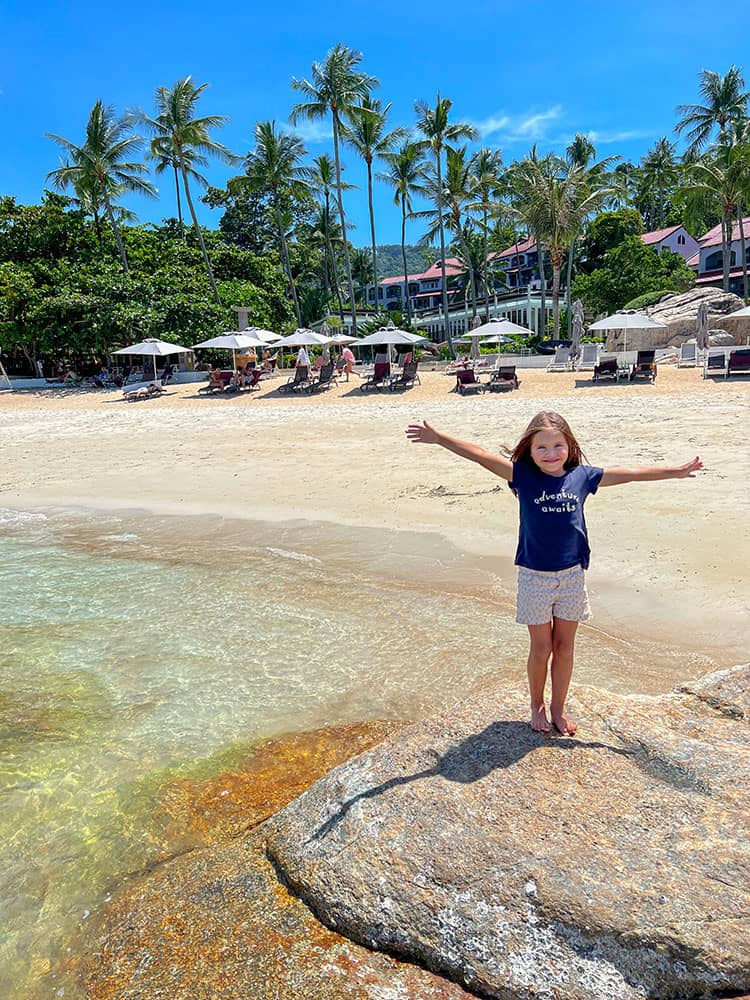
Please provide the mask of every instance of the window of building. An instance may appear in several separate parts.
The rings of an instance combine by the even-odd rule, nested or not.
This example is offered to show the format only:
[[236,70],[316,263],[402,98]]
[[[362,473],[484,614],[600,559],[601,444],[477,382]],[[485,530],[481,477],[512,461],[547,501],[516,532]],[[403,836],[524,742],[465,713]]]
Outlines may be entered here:
[[686,241],[686,240],[684,235],[680,234],[679,236],[678,234],[677,241],[678,245],[685,245]]

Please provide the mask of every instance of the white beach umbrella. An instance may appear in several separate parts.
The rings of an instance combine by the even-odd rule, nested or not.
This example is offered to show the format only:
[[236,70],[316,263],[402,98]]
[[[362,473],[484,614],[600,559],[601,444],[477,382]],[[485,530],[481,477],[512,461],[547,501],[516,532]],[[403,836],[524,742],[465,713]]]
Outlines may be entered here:
[[[526,336],[532,334],[534,331],[519,325],[507,319],[504,318],[500,319],[493,319],[479,326],[472,330],[470,336],[478,336],[489,337],[513,335],[522,335]],[[501,341],[487,341],[490,342],[503,342]]]
[[589,330],[622,330],[624,334],[623,352],[627,351],[627,330],[642,330],[659,328],[668,329],[667,325],[645,314],[632,310],[623,310],[590,325]]
[[407,331],[386,327],[358,340],[358,345],[367,346],[404,345],[412,345],[427,342],[427,338],[422,337]]
[[728,314],[726,318],[750,318],[750,306],[746,306],[732,313]]
[[156,364],[156,358],[191,352],[193,349],[152,338],[148,338],[141,342],[113,352],[111,354],[122,355],[139,356],[144,357],[149,356],[153,357],[154,375],[154,381],[157,377]]
[[256,337],[265,345],[273,344],[275,342],[282,339],[281,335],[265,329],[256,327],[247,327],[242,333]]
[[331,344],[340,345],[344,345],[356,343],[359,341],[359,337],[353,337],[342,333],[340,334],[336,334],[330,337],[329,340]]
[[237,333],[225,333],[203,342],[193,345],[193,349],[202,348],[232,349],[233,372],[236,368],[236,351],[241,350],[245,350],[250,347],[264,347],[264,342],[249,331],[244,331]]
[[317,346],[328,343],[330,338],[326,337],[307,328],[298,328],[290,335],[279,339],[274,346],[280,348],[284,347]]

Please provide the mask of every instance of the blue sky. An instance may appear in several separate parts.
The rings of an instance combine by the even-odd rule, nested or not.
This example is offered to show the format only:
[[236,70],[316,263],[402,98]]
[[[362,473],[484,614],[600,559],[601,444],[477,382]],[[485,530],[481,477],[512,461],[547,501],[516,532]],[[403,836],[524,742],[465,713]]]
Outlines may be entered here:
[[[188,0],[125,8],[121,5],[6,1],[0,9],[0,117],[4,142],[0,162],[0,194],[11,194],[24,204],[39,201],[47,172],[58,165],[59,150],[43,133],[53,132],[80,143],[90,108],[98,98],[122,111],[138,106],[150,110],[154,88],[191,74],[197,83],[211,83],[200,108],[203,114],[227,114],[231,120],[217,137],[240,155],[251,149],[254,124],[262,118],[285,122],[297,96],[289,89],[292,77],[308,77],[313,60],[320,60],[338,40],[364,53],[363,67],[382,82],[377,96],[393,104],[392,125],[414,125],[414,99],[434,100],[437,91],[453,100],[455,120],[469,120],[481,130],[483,145],[502,148],[506,163],[525,154],[532,144],[562,152],[576,131],[591,133],[600,156],[618,154],[637,160],[662,134],[672,137],[676,104],[698,102],[697,77],[703,67],[724,73],[733,62],[743,66],[750,79],[750,52],[741,26],[746,23],[746,5],[728,0],[719,9],[689,0],[633,0],[610,4],[570,0],[566,3],[475,0],[471,5],[444,2],[355,4],[337,2],[317,5],[290,0],[282,4],[206,4]],[[361,187],[346,196],[345,209],[356,227],[350,235],[356,245],[369,245],[365,171],[352,152],[345,152],[346,178]],[[378,184],[375,196],[378,243],[400,242],[400,215],[386,186]],[[159,202],[135,197],[127,203],[145,223],[176,214],[173,191],[163,175]],[[327,126],[319,123],[299,128],[312,157],[331,149]],[[235,170],[216,163],[206,172],[212,184],[223,186]],[[221,213],[200,206],[201,222],[215,228]],[[421,234],[420,223],[411,223],[406,236],[415,242]]]

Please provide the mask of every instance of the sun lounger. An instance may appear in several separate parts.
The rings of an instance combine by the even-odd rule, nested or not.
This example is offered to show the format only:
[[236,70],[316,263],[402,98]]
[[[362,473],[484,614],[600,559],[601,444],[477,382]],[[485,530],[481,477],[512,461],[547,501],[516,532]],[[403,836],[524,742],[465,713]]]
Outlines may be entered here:
[[456,388],[461,395],[474,391],[484,392],[485,388],[485,384],[478,380],[477,376],[472,368],[465,368],[456,370]]
[[654,382],[657,374],[657,367],[655,361],[655,350],[638,350],[636,360],[631,369],[629,378],[631,382],[637,378],[642,377]]
[[221,387],[220,387],[209,382],[199,387],[197,392],[206,392],[211,393],[226,390],[228,386],[232,383],[233,376],[233,372],[229,371],[222,371],[220,374]]
[[305,389],[310,393],[327,389],[337,382],[337,378],[333,362],[325,364],[319,369],[319,373],[317,379],[310,381]]
[[726,377],[727,363],[727,353],[723,350],[709,350],[707,353],[702,374],[703,378],[718,376]]
[[744,373],[750,373],[750,348],[739,349],[731,350],[728,354],[725,373],[725,379],[733,374]]
[[363,391],[373,388],[378,390],[389,385],[391,376],[390,366],[390,362],[376,362],[374,366],[374,370],[370,377],[360,385],[360,389]]
[[679,356],[677,362],[677,367],[686,366],[696,366],[697,362],[697,346],[695,342],[683,342],[680,346]]
[[570,370],[571,364],[569,347],[557,347],[553,358],[546,367],[546,372],[565,371]]
[[593,371],[599,360],[600,344],[588,342],[581,345],[581,353],[575,366],[577,371],[591,370]]
[[592,378],[594,382],[607,378],[618,380],[620,375],[617,357],[603,358],[594,366]]
[[418,363],[413,361],[404,364],[400,374],[391,378],[389,385],[390,390],[403,389],[412,387],[416,384],[421,384],[417,373]]
[[167,391],[158,382],[153,382],[136,384],[123,388],[123,395],[126,401],[131,402],[160,396]]
[[489,380],[485,386],[491,391],[497,391],[507,389],[517,389],[519,386],[519,381],[516,372],[516,366],[499,366],[492,372]]
[[309,367],[302,365],[297,365],[293,376],[289,378],[286,383],[278,387],[278,391],[283,392],[295,392],[307,387],[310,381],[309,374]]

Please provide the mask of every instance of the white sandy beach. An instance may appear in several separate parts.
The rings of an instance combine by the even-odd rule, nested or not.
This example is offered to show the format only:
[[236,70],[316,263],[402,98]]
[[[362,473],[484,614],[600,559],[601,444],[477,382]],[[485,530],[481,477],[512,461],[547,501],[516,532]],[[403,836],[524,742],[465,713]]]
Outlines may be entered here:
[[261,392],[225,398],[197,396],[197,385],[174,386],[160,399],[126,404],[119,392],[60,390],[0,393],[0,427],[3,461],[0,471],[0,506],[26,508],[49,505],[139,509],[269,520],[301,519],[344,526],[437,532],[468,552],[503,556],[503,582],[512,594],[517,512],[512,494],[488,473],[437,448],[410,445],[402,432],[408,423],[421,419],[491,449],[516,441],[535,411],[556,409],[568,419],[592,464],[611,466],[684,462],[699,453],[706,469],[694,480],[632,485],[600,491],[586,506],[593,552],[590,584],[598,628],[623,640],[636,635],[693,649],[712,648],[727,665],[743,657],[750,603],[750,505],[747,498],[749,380],[703,381],[698,370],[662,366],[656,384],[593,385],[586,374],[520,370],[520,391],[462,397],[451,391],[454,380],[437,372],[422,372],[422,385],[404,393],[360,393],[358,378],[321,396],[284,397],[275,392],[280,380],[264,383]]

